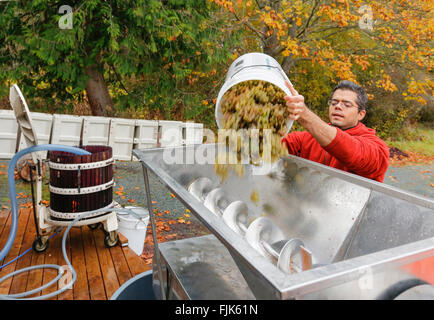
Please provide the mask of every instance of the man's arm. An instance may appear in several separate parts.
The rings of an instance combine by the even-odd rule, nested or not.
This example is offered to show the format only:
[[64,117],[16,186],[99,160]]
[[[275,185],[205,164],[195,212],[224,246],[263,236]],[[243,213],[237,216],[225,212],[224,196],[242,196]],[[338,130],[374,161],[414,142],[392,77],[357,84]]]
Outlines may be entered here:
[[331,143],[335,138],[337,133],[337,129],[335,127],[331,126],[325,122],[308,108],[305,104],[304,97],[295,90],[290,83],[286,81],[285,83],[290,90],[293,96],[286,96],[287,106],[290,113],[289,119],[296,120],[317,140],[321,147],[324,147]]
[[308,109],[304,102],[304,97],[298,94],[289,82],[286,82],[287,87],[289,88],[293,96],[289,96],[285,97],[290,114],[289,118],[297,121],[315,138],[322,148],[338,160],[345,166],[355,173],[365,176],[375,174],[384,175],[385,170],[387,170],[389,153],[387,145],[376,136],[354,137],[337,128],[329,125]]

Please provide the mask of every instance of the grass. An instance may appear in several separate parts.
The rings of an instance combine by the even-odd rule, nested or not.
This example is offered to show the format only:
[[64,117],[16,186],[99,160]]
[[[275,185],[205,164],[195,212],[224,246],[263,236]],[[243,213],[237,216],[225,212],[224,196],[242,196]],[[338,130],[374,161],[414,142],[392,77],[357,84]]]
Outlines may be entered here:
[[389,139],[385,141],[389,147],[395,147],[401,150],[406,151],[410,151],[416,153],[421,154],[425,156],[430,157],[434,156],[434,124],[426,125],[419,125],[414,128],[408,129],[408,134],[406,138]]

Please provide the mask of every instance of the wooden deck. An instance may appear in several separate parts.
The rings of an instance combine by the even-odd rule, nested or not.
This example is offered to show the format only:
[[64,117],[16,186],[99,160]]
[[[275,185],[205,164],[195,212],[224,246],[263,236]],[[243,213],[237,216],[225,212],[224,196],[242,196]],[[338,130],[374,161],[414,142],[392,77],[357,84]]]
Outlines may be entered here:
[[[150,269],[147,264],[128,247],[117,246],[109,249],[104,246],[104,233],[100,228],[92,230],[86,226],[71,229],[68,238],[67,249],[69,258],[77,274],[77,279],[72,289],[66,291],[51,299],[56,300],[108,300],[119,287],[130,278]],[[61,232],[50,239],[48,249],[42,253],[37,253],[31,250],[17,260],[0,270],[0,278],[12,272],[32,265],[49,264],[64,265],[66,264],[61,251],[61,241],[65,227]],[[38,287],[48,282],[57,275],[57,270],[51,269],[40,269],[20,274],[7,280],[0,284],[0,294],[12,294],[30,290]],[[4,261],[0,261],[0,266],[7,263],[31,247],[36,235],[32,208],[20,209],[17,234],[14,244]],[[11,221],[10,211],[0,211],[0,248],[3,248],[9,234]],[[41,292],[45,294],[58,290],[58,285],[53,285]]]

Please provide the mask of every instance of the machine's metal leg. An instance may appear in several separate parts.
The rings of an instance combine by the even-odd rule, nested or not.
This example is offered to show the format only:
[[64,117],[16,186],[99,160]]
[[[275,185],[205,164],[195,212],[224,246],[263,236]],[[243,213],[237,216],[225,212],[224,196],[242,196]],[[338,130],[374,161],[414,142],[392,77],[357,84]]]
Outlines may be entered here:
[[35,166],[34,166],[29,163],[30,175],[31,192],[33,208],[33,214],[36,232],[37,237],[38,239],[41,237],[38,223],[37,216],[37,212],[36,212],[38,203],[37,205],[35,198],[34,191],[33,173],[31,172],[37,167]]
[[149,182],[148,173],[147,169],[144,163],[142,161],[142,166],[143,170],[145,186],[147,201],[147,205],[151,224],[153,241],[154,243],[154,255],[156,259],[159,276],[162,299],[166,301],[166,293],[164,289],[163,281],[164,281],[162,272],[161,263],[160,253],[158,247],[158,243],[154,218],[154,213],[152,208],[152,204],[150,190]]

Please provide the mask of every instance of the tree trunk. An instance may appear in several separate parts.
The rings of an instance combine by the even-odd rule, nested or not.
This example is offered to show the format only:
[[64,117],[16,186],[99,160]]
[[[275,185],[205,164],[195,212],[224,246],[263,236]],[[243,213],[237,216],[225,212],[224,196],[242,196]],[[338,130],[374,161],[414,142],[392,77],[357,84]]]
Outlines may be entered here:
[[289,56],[284,58],[281,65],[284,72],[287,74],[289,73],[294,64],[294,59],[293,61],[292,55]]
[[108,89],[103,76],[96,68],[95,66],[90,66],[86,68],[85,72],[89,77],[89,78],[86,84],[86,91],[89,102],[91,107],[92,115],[97,116],[107,116],[108,112],[112,111],[113,103],[109,94]]

